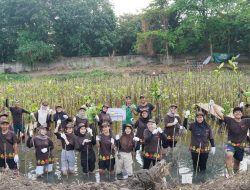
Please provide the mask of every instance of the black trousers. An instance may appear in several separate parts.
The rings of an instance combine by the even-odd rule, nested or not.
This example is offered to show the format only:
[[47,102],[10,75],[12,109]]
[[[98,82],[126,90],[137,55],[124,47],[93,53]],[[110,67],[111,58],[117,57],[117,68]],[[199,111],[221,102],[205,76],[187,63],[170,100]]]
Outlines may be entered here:
[[[11,170],[13,170],[17,169],[17,165],[14,160],[14,158],[8,158],[7,160],[6,158],[6,163]],[[5,163],[5,159],[0,159],[0,167],[6,168]]]
[[200,153],[200,156],[199,153],[191,152],[192,159],[193,163],[193,168],[195,173],[197,165],[198,159],[199,156],[198,170],[197,170],[198,172],[203,171],[207,170],[206,169],[206,166],[209,153]]
[[152,162],[153,166],[154,166],[156,162],[156,160],[149,158],[143,157],[143,169],[149,169]]
[[[95,169],[95,164],[96,160],[95,151],[94,153],[93,149],[90,149],[88,152],[88,156],[87,155],[87,151],[82,151],[81,154],[81,164],[83,173],[93,172]],[[88,161],[87,162],[87,157],[88,157]]]

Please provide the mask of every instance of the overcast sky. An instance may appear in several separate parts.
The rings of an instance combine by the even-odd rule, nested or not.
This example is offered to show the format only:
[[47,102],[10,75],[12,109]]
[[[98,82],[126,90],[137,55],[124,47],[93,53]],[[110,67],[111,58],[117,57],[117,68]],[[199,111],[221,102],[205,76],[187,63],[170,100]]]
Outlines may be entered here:
[[136,13],[141,11],[141,9],[145,8],[150,4],[151,0],[111,0],[114,6],[116,16],[117,15],[121,15],[125,13]]

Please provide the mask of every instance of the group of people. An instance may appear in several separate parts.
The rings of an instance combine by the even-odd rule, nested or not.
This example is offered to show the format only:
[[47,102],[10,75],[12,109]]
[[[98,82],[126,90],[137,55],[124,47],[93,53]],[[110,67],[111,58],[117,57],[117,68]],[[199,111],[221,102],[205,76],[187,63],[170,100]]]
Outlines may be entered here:
[[[89,107],[85,105],[80,107],[75,117],[71,118],[63,109],[62,105],[57,105],[54,111],[50,109],[47,102],[42,102],[40,108],[36,113],[32,113],[20,107],[18,100],[13,107],[9,106],[8,98],[6,101],[6,106],[12,114],[12,126],[8,119],[8,114],[4,113],[0,115],[0,124],[1,128],[0,137],[0,167],[14,169],[18,169],[18,165],[19,161],[17,144],[19,134],[25,132],[22,114],[25,113],[30,114],[34,121],[34,125],[28,129],[28,137],[26,142],[27,148],[35,147],[36,171],[37,176],[43,175],[46,172],[52,172],[54,159],[53,153],[54,143],[51,138],[54,134],[61,143],[62,147],[61,156],[61,170],[63,175],[68,175],[75,172],[75,151],[79,151],[82,169],[83,173],[90,175],[95,171],[96,160],[98,159],[99,173],[104,174],[107,170],[110,175],[115,171],[118,178],[122,178],[125,170],[129,178],[133,173],[133,165],[135,152],[140,150],[143,161],[143,169],[148,169],[158,161],[171,150],[174,152],[178,139],[189,129],[191,133],[191,140],[189,149],[193,163],[193,169],[196,173],[201,172],[206,170],[206,165],[209,153],[215,154],[215,144],[212,129],[205,120],[205,116],[202,111],[198,111],[195,116],[195,121],[191,123],[189,121],[190,111],[186,110],[183,124],[178,113],[176,104],[171,104],[164,118],[164,129],[160,128],[152,117],[156,107],[146,101],[146,97],[141,94],[139,106],[134,105],[130,96],[126,96],[126,104],[122,106],[126,113],[126,119],[122,123],[122,130],[121,135],[115,134],[112,128],[112,119],[108,112],[109,106],[104,104],[99,114],[88,115]],[[228,140],[226,148],[226,161],[228,173],[231,175],[239,170],[239,164],[242,160],[244,155],[244,149],[247,145],[247,137],[250,125],[250,121],[249,116],[243,115],[243,111],[242,107],[237,107],[233,109],[233,118],[224,116],[222,112],[218,110],[213,101],[210,101],[209,105],[226,124],[228,131]],[[248,114],[250,112],[250,107],[248,104],[244,106]],[[138,119],[134,122],[134,115],[138,115]],[[55,128],[50,124],[55,123]],[[97,153],[94,148],[96,145]]]

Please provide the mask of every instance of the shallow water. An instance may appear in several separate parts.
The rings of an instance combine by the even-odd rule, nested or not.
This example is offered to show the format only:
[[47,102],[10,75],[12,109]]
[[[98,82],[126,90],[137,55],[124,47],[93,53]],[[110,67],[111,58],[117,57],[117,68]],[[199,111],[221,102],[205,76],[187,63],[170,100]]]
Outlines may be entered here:
[[[190,138],[190,134],[187,135],[180,140],[179,139],[174,157],[170,154],[164,157],[168,162],[172,162],[173,166],[172,166],[170,171],[170,175],[165,178],[168,183],[181,183],[183,184],[190,183],[188,184],[195,183],[195,184],[205,182],[209,180],[218,178],[220,176],[225,176],[224,157],[223,139],[221,135],[217,134],[217,125],[212,121],[211,125],[214,126],[214,132],[216,147],[216,151],[215,155],[210,154],[208,159],[207,166],[207,171],[202,174],[198,173],[198,175],[193,174],[193,169],[192,164],[191,155],[188,149]],[[96,162],[96,170],[95,174],[91,174],[88,176],[83,174],[81,169],[80,160],[80,155],[77,151],[76,156],[76,162],[75,173],[68,176],[62,176],[60,170],[60,153],[61,147],[60,142],[54,138],[55,146],[54,155],[56,159],[54,166],[54,172],[37,179],[49,183],[69,183],[76,182],[74,183],[89,182],[103,182],[112,181],[116,180],[115,176],[111,174],[110,177],[108,173],[102,176],[99,175],[98,170],[98,162]],[[30,149],[26,148],[24,144],[19,145],[20,151],[20,171],[25,174],[31,179],[35,179],[35,165],[34,148]],[[137,151],[134,166],[134,170],[136,171],[142,168],[142,159],[139,151]],[[250,156],[245,155],[244,159],[241,163],[240,171],[245,171],[248,167],[248,163],[250,163]]]

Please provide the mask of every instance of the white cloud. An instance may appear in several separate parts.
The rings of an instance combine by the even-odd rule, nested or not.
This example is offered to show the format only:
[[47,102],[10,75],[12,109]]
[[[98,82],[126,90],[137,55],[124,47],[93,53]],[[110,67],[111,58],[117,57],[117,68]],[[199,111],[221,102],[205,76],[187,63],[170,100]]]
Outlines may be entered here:
[[114,6],[115,14],[117,15],[121,15],[125,13],[136,13],[141,12],[142,9],[147,7],[151,2],[153,0],[111,0],[111,1]]

